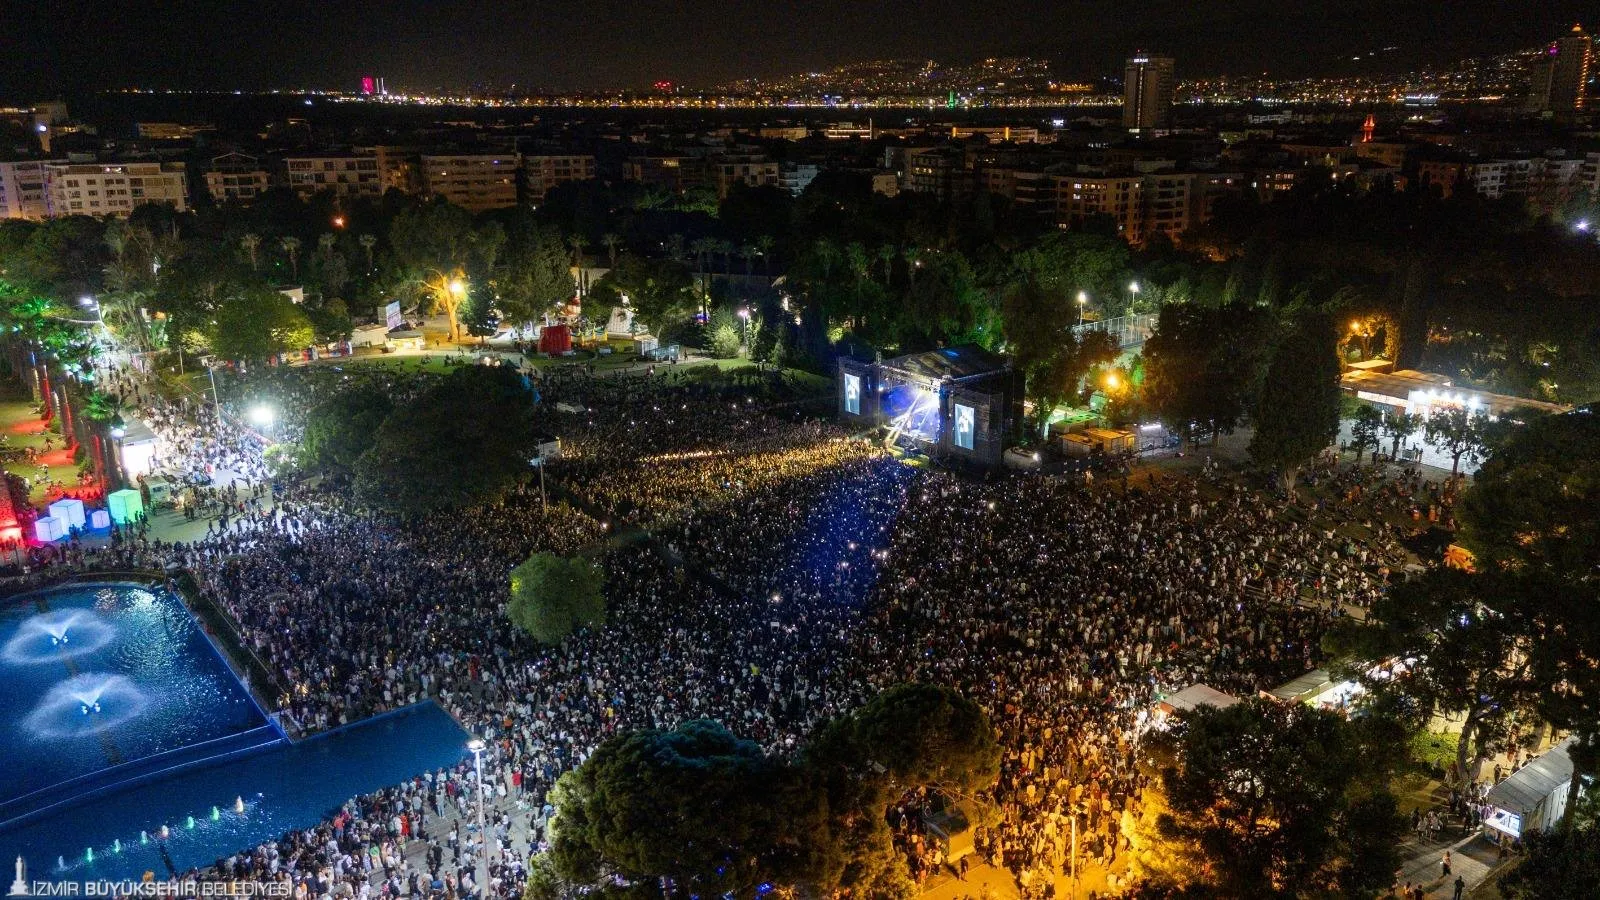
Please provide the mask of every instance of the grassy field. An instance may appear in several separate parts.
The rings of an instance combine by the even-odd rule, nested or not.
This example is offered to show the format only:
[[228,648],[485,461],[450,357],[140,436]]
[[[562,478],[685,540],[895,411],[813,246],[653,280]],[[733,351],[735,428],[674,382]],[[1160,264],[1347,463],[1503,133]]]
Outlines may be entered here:
[[31,448],[40,451],[39,464],[31,462],[23,455],[10,453],[4,467],[11,473],[39,482],[30,489],[30,501],[38,505],[45,501],[48,490],[40,477],[48,466],[49,478],[69,488],[77,487],[78,466],[73,463],[65,448],[60,434],[52,427],[48,428],[35,412],[35,404],[30,400],[21,398],[9,390],[6,397],[0,401],[0,432],[5,438],[3,446],[9,450],[24,450]]

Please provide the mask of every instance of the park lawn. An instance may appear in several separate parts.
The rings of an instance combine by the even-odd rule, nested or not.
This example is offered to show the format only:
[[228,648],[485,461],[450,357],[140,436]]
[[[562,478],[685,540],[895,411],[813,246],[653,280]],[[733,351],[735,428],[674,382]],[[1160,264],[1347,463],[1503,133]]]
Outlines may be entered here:
[[[54,449],[47,457],[50,466],[52,478],[70,487],[76,485],[78,468],[70,459],[63,448],[61,437],[53,425],[47,431],[34,411],[35,405],[30,399],[16,399],[15,393],[8,391],[9,396],[0,402],[0,433],[6,436],[4,447],[25,449],[31,447],[44,451],[47,436],[51,439]],[[6,462],[5,469],[14,474],[31,479],[39,477],[40,467],[23,459]],[[30,501],[36,505],[42,504],[46,498],[48,488],[42,483],[30,488]]]

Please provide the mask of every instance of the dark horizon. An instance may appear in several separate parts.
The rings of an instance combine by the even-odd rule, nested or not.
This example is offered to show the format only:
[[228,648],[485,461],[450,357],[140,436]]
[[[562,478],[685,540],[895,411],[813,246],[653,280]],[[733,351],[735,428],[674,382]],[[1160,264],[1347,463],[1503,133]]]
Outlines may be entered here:
[[219,12],[215,3],[181,0],[135,8],[83,0],[61,0],[48,4],[10,4],[0,42],[0,88],[12,102],[126,87],[190,90],[355,89],[362,75],[384,76],[390,88],[638,89],[663,79],[700,88],[749,77],[769,78],[876,59],[927,58],[953,64],[997,55],[1046,57],[1061,77],[1089,79],[1116,74],[1126,54],[1141,47],[1177,57],[1179,78],[1268,72],[1289,77],[1389,72],[1524,49],[1554,39],[1594,7],[1569,0],[1523,5],[1471,0],[1451,3],[1443,16],[1438,3],[1396,0],[1291,5],[1269,0],[1240,0],[1220,6],[1161,0],[1130,6],[1105,0],[996,0],[992,2],[796,0],[781,5],[705,0],[691,4],[658,0],[548,0],[538,3],[478,0],[396,0],[340,6],[296,0]]

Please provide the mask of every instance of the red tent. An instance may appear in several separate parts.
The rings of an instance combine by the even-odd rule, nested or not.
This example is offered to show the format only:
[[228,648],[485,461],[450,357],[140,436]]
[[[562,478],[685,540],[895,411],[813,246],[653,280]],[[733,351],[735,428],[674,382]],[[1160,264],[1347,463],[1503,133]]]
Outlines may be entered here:
[[565,353],[572,348],[572,338],[570,328],[565,325],[549,325],[542,329],[539,342],[539,350],[544,353],[554,355]]

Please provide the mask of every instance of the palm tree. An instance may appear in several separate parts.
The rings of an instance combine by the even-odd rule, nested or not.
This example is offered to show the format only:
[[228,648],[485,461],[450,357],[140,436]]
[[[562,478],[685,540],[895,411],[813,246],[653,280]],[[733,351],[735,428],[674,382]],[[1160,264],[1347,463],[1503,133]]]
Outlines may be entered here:
[[337,238],[333,233],[328,232],[320,235],[318,241],[318,252],[324,262],[331,258]]
[[257,271],[258,265],[258,249],[262,240],[259,235],[252,233],[246,233],[240,239],[240,243],[243,250],[247,253],[252,269]]
[[723,257],[723,274],[727,275],[731,274],[731,260],[735,250],[735,245],[730,241],[720,239],[717,243],[717,250]]
[[754,246],[750,244],[744,244],[739,247],[738,252],[743,259],[745,264],[745,274],[747,278],[752,274],[754,257],[755,259],[757,252]]
[[763,234],[757,238],[755,244],[757,249],[763,260],[764,275],[770,276],[771,264],[771,252],[775,244],[774,238],[770,235]]
[[890,280],[893,260],[897,254],[896,248],[891,244],[883,244],[878,251],[878,255],[883,264],[883,271],[884,285],[888,287]]
[[906,261],[908,268],[908,278],[911,284],[914,284],[916,272],[920,265],[920,259],[923,252],[921,248],[913,246],[908,246],[902,250],[902,256]]
[[677,260],[682,258],[685,250],[685,239],[682,234],[674,233],[668,236],[666,244],[670,258]]
[[286,236],[279,239],[280,246],[288,256],[290,260],[295,281],[298,281],[298,253],[301,246],[301,242],[299,238],[292,236]]
[[622,239],[616,234],[608,232],[601,237],[601,242],[607,249],[610,267],[614,269],[617,264],[617,251]]
[[377,237],[369,233],[364,233],[360,235],[358,240],[366,255],[367,270],[370,274],[374,266],[373,257],[373,251],[377,242]]
[[567,245],[573,253],[573,264],[574,268],[582,269],[583,259],[583,253],[585,242],[581,236],[576,235],[572,235],[567,238]]

